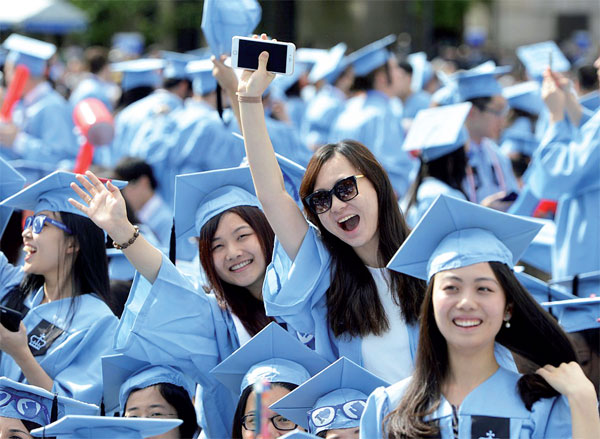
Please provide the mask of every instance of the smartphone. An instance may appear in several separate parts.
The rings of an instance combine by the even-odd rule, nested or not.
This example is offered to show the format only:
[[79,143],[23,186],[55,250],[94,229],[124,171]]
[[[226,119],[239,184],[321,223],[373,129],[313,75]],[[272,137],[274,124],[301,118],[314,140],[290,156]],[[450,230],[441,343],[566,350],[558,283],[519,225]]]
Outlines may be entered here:
[[0,305],[0,323],[7,329],[12,332],[18,332],[21,321],[23,317],[22,313],[12,309]]
[[294,68],[294,62],[295,46],[293,43],[277,42],[266,40],[242,37],[235,36],[232,40],[231,63],[233,68],[238,68],[252,70],[258,70],[258,58],[261,52],[266,51],[269,53],[269,58],[266,69],[270,72],[287,75],[293,74]]

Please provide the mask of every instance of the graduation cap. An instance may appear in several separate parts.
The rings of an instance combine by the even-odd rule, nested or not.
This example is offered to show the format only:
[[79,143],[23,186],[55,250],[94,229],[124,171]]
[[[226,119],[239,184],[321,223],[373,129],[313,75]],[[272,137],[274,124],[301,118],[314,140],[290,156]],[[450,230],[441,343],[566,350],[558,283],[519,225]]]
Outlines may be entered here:
[[546,307],[550,307],[554,315],[556,315],[559,323],[567,333],[577,332],[589,329],[600,329],[600,297],[594,298],[581,298],[543,303],[542,305]]
[[414,92],[422,90],[426,84],[430,81],[434,74],[432,64],[427,60],[427,56],[425,52],[417,52],[408,55],[407,60],[413,70],[411,78],[411,88]]
[[[0,157],[0,201],[5,199],[22,189],[25,183],[25,178],[19,173],[9,164],[5,160]],[[13,208],[6,206],[0,206],[0,237],[1,237],[12,214]]]
[[346,43],[339,43],[333,47],[314,64],[309,74],[308,79],[311,83],[315,83],[323,79],[325,79],[328,83],[333,84],[346,66],[346,63],[344,59],[344,55],[347,49]]
[[[180,175],[176,176],[175,189],[175,206],[174,211],[176,239],[198,236],[202,227],[213,217],[235,206],[250,206],[261,207],[256,195],[249,167],[244,165],[238,167]],[[284,157],[276,154],[279,163],[284,177],[284,183],[289,193],[296,200],[300,200],[297,191],[304,173],[303,167]]]
[[36,386],[16,382],[5,377],[0,377],[0,416],[30,421],[42,426],[49,424],[55,420],[66,415],[74,414],[83,415],[95,415],[99,413],[99,408],[95,405],[89,404],[66,397],[57,395]]
[[93,439],[104,438],[139,439],[159,435],[178,427],[184,421],[177,419],[163,419],[111,417],[69,415],[45,427],[35,429],[30,432],[33,437],[54,437],[58,439]]
[[592,272],[582,273],[575,276],[571,276],[564,278],[552,279],[550,283],[563,288],[573,295],[581,298],[594,297],[600,297],[600,271],[594,271]]
[[420,150],[423,161],[428,162],[449,154],[463,146],[469,138],[467,130],[463,126],[472,106],[470,102],[457,104],[425,109],[418,112],[403,144],[403,149],[407,151]]
[[184,388],[192,401],[195,393],[195,383],[180,371],[172,366],[162,365],[155,365],[120,354],[102,356],[102,371],[104,391],[104,403],[109,412],[117,408],[124,413],[127,400],[132,391],[145,388],[162,383],[167,383]]
[[[71,182],[79,185],[74,173],[65,171],[58,170],[47,176],[28,186],[17,193],[0,202],[0,206],[5,206],[23,210],[30,210],[36,213],[43,211],[62,212],[67,212],[83,216],[85,216],[82,212],[68,202],[68,198],[72,198],[76,195],[70,186]],[[125,186],[127,182],[116,180],[110,180],[114,185],[120,189]]]
[[198,59],[192,55],[169,51],[161,51],[161,55],[165,63],[163,73],[163,77],[169,79],[187,79],[189,76],[186,67],[188,63]]
[[535,80],[541,80],[543,73],[547,67],[551,67],[552,71],[559,72],[565,72],[571,69],[570,63],[554,41],[546,41],[534,44],[521,46],[516,49],[517,56],[524,66],[529,76]]
[[356,76],[365,76],[374,70],[386,63],[391,55],[387,48],[390,45],[396,41],[396,36],[391,34],[364,47],[348,55],[347,63],[352,65]]
[[502,94],[507,101],[510,107],[519,110],[527,112],[534,115],[539,115],[540,112],[544,105],[541,95],[540,84],[534,81],[529,81],[506,87],[502,90]]
[[214,56],[218,57],[222,54],[230,54],[231,50],[232,40],[233,36],[249,36],[254,30],[261,20],[262,10],[259,4],[256,0],[205,0],[203,7],[203,13],[201,27],[205,38]]
[[327,366],[329,362],[307,347],[276,323],[272,322],[218,365],[210,373],[234,393],[239,394],[247,387],[256,383],[267,381],[271,383],[284,382],[300,385]]
[[115,63],[111,64],[111,69],[116,72],[122,72],[121,87],[123,91],[127,91],[137,87],[156,87],[160,86],[162,79],[162,70],[165,66],[165,61],[157,58],[143,58]]
[[538,221],[508,214],[442,194],[437,198],[399,249],[389,262],[387,268],[429,281],[433,275],[440,271],[459,268],[483,262],[499,261],[513,267],[542,226]]
[[453,77],[457,84],[457,91],[459,102],[482,97],[490,97],[502,94],[502,88],[496,79],[497,75],[505,73],[508,67],[483,67],[479,66],[470,70],[464,71],[460,71],[454,74]]
[[358,427],[363,409],[369,394],[377,388],[389,384],[345,357],[342,357],[275,403],[271,405],[270,409],[291,420],[311,433],[316,434],[326,430]]
[[47,61],[56,53],[56,45],[42,41],[17,34],[12,34],[3,42],[3,47],[9,51],[5,62],[11,62],[16,66],[21,64],[26,66],[32,76],[43,76],[47,65]]
[[535,277],[523,272],[514,272],[517,278],[521,284],[534,298],[539,304],[550,301],[556,301],[573,299],[577,297],[564,292]]
[[217,87],[217,82],[212,73],[214,66],[213,62],[209,59],[203,59],[199,60],[194,60],[189,62],[186,67],[186,71],[192,80],[192,85],[194,94],[202,96],[215,91]]

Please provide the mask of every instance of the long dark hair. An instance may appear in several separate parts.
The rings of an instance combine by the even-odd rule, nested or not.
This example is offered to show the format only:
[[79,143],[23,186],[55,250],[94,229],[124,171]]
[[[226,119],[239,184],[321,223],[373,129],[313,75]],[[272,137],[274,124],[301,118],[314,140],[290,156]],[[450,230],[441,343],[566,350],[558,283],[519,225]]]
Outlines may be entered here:
[[[243,427],[242,422],[242,417],[244,416],[248,399],[253,390],[253,386],[247,386],[243,391],[238,401],[234,415],[231,438],[234,439],[242,439],[242,431]],[[276,382],[274,383],[269,383],[273,386],[281,387],[290,391],[290,392],[297,388],[298,385],[286,382]]]
[[158,389],[162,397],[172,406],[177,410],[177,418],[183,420],[183,423],[179,426],[179,430],[181,438],[193,438],[198,430],[198,427],[196,413],[193,403],[187,391],[183,388],[170,383],[158,383]]
[[209,281],[209,287],[213,290],[219,304],[224,309],[228,309],[239,318],[246,330],[253,336],[274,320],[266,315],[263,302],[254,297],[248,289],[225,282],[217,274],[212,257],[212,242],[222,216],[227,213],[234,213],[247,223],[256,233],[267,265],[271,262],[274,240],[274,233],[264,214],[259,208],[252,206],[235,206],[210,219],[202,228],[200,232],[199,249],[200,261]]
[[[367,267],[352,248],[325,229],[318,216],[313,213],[303,200],[307,218],[319,228],[322,238],[332,257],[331,272],[331,284],[327,292],[328,321],[335,336],[348,335],[353,336],[380,335],[390,327],[382,305],[379,299],[375,282]],[[302,199],[313,192],[316,179],[323,165],[336,154],[341,154],[362,174],[373,184],[377,193],[378,207],[378,228],[379,234],[378,259],[382,266],[388,262],[410,233],[398,206],[394,191],[387,174],[371,152],[361,143],[350,140],[344,140],[335,144],[327,144],[316,151],[309,163],[300,188],[300,195]],[[416,323],[424,289],[423,281],[390,270],[391,289],[395,303],[400,306],[404,319],[409,323]]]
[[[439,433],[439,427],[424,421],[424,417],[432,413],[438,408],[441,398],[441,387],[449,372],[448,351],[446,341],[436,325],[432,303],[433,279],[428,286],[421,310],[421,328],[414,374],[400,403],[383,421],[390,438],[406,438],[431,437]],[[550,364],[557,366],[563,362],[577,361],[575,352],[567,336],[556,322],[531,296],[516,278],[509,267],[500,262],[488,262],[506,296],[506,304],[512,304],[511,328],[507,328],[503,325],[496,336],[496,341],[539,366]],[[532,405],[541,398],[549,398],[559,395],[542,377],[534,373],[523,374],[518,383],[518,391],[527,409],[531,410]]]
[[[65,237],[72,237],[76,242],[78,249],[71,271],[72,285],[71,297],[77,297],[84,294],[96,294],[112,309],[112,300],[110,295],[108,269],[108,264],[106,255],[104,234],[102,230],[98,227],[88,218],[81,215],[65,212],[59,212],[60,220],[72,231],[72,235],[65,233]],[[31,293],[36,291],[44,285],[45,279],[43,275],[27,274],[19,285],[10,290],[5,299],[6,306],[20,311],[24,311],[24,300]],[[74,303],[71,303],[71,311],[74,311]]]
[[409,189],[407,197],[409,201],[406,209],[408,210],[411,206],[416,204],[417,200],[418,190],[423,181],[427,177],[433,177],[441,181],[451,187],[461,192],[468,198],[462,187],[462,183],[466,175],[467,158],[465,152],[464,145],[456,150],[439,158],[426,162],[421,158],[420,168],[417,177]]

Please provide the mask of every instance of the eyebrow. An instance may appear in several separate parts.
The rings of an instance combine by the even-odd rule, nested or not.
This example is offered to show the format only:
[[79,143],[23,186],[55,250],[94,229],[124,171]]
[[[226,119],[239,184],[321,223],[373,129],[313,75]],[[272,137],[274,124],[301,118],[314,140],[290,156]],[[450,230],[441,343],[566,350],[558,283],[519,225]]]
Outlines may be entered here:
[[[252,230],[252,228],[248,225],[242,225],[238,227],[231,233],[234,234],[238,232],[242,229],[247,228]],[[217,240],[224,239],[218,236],[214,236],[212,240],[213,242]]]
[[[463,279],[455,275],[453,275],[447,274],[449,275],[444,275],[441,280],[454,280],[460,282],[464,282]],[[498,283],[495,278],[485,277],[479,277],[473,280],[476,282],[489,281],[498,284]]]
[[[155,404],[148,406],[148,408],[167,408],[163,405],[159,404]],[[126,411],[131,411],[140,410],[140,408],[138,407],[129,407],[131,408],[127,408]]]
[[24,431],[19,429],[9,429],[9,432],[12,433],[20,433],[25,434],[30,436],[30,433],[28,431]]

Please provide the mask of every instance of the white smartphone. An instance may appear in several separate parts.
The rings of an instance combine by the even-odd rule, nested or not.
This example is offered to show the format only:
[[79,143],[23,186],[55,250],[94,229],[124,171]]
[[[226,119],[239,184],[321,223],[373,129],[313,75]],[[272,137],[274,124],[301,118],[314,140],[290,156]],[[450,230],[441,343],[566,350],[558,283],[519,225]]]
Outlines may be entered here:
[[261,52],[265,51],[269,52],[269,58],[266,69],[270,72],[287,75],[293,74],[294,68],[294,61],[295,47],[294,43],[277,42],[259,39],[234,36],[232,40],[231,63],[233,68],[238,68],[252,70],[258,70],[258,58]]

